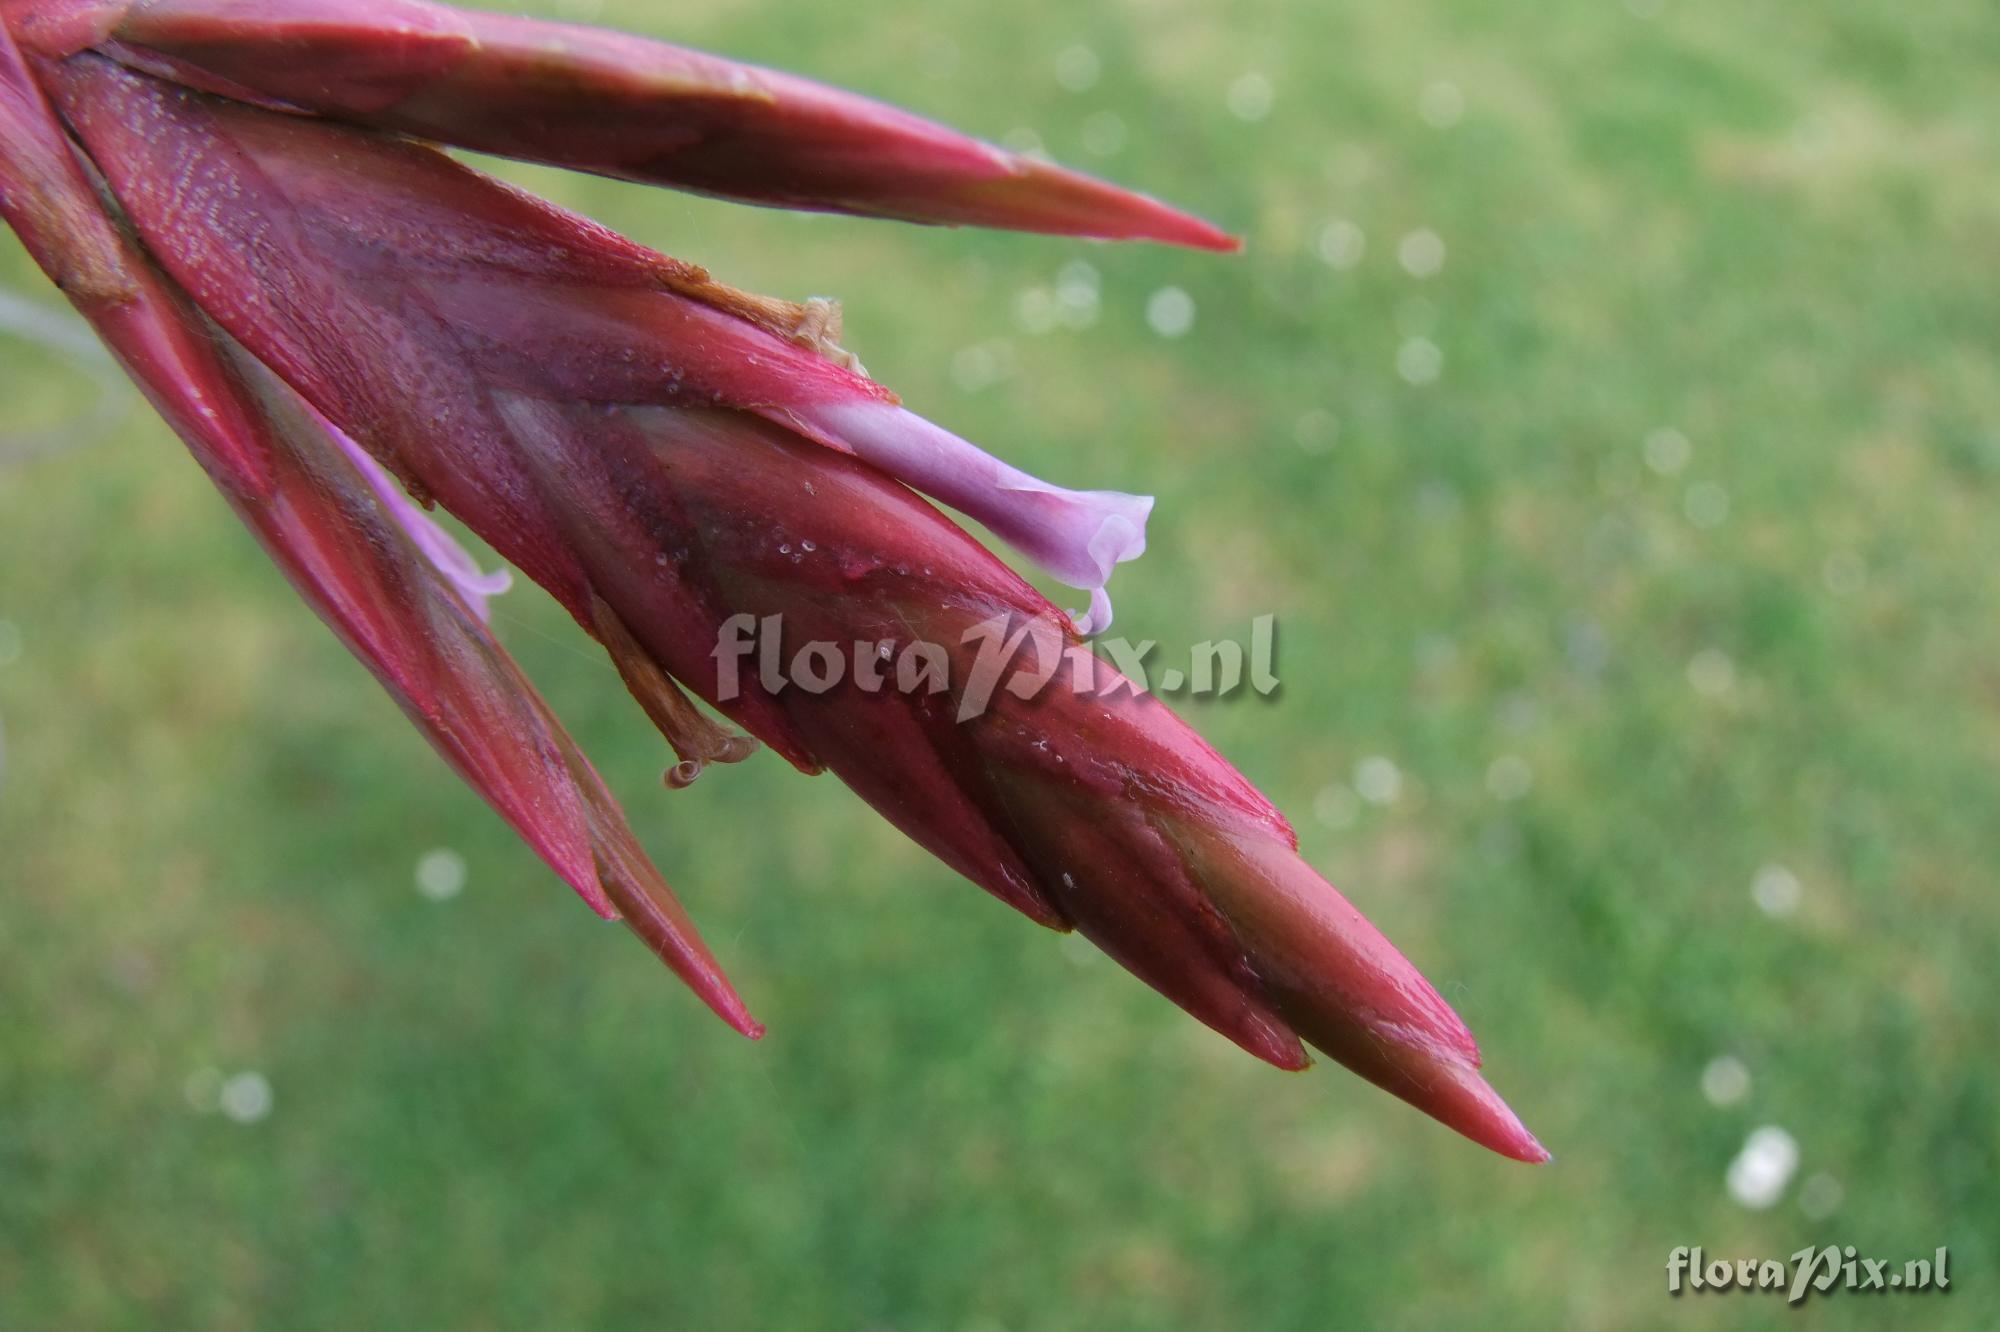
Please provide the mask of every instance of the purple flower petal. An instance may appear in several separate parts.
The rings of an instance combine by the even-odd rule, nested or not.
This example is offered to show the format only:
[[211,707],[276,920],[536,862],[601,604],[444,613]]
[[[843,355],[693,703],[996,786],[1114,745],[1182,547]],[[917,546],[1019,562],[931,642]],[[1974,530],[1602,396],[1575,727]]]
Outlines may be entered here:
[[482,571],[470,554],[421,507],[411,500],[398,481],[362,447],[321,415],[318,419],[430,563],[456,589],[482,621],[490,620],[489,599],[506,593],[514,583],[511,571],[503,568],[489,574]]
[[838,441],[874,467],[981,523],[1057,579],[1092,593],[1090,611],[1072,616],[1080,633],[1101,633],[1112,623],[1112,609],[1105,587],[1116,565],[1143,555],[1153,498],[1112,491],[1074,491],[1051,485],[1012,466],[922,417],[889,403],[851,399],[786,413]]

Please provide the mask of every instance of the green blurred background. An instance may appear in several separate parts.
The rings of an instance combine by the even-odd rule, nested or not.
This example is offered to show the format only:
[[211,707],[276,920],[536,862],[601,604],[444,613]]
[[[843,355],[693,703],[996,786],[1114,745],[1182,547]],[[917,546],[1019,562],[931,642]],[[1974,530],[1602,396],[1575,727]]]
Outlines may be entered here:
[[[1121,631],[1174,651],[1279,616],[1281,697],[1188,705],[1194,721],[1295,816],[1306,853],[1429,973],[1482,1037],[1492,1078],[1558,1156],[1542,1170],[1494,1159],[1336,1069],[1289,1077],[1254,1063],[1079,943],[1040,932],[906,845],[831,780],[803,781],[769,758],[667,794],[664,749],[596,653],[539,592],[505,599],[499,628],[594,755],[771,1035],[753,1046],[717,1024],[628,937],[593,920],[444,768],[291,593],[135,394],[23,339],[0,342],[0,1329],[703,1328],[990,1329],[1781,1326],[1795,1318],[1771,1295],[1668,1299],[1663,1265],[1676,1244],[1757,1257],[1829,1242],[1896,1259],[1952,1247],[1951,1295],[1831,1297],[1814,1308],[1827,1325],[1991,1326],[2000,1277],[2000,897],[2000,79],[2000,23],[1989,2],[1405,4],[1119,0],[857,4],[536,0],[534,13],[597,19],[825,77],[1182,201],[1248,236],[1241,259],[776,215],[528,169],[507,173],[747,288],[845,298],[850,345],[915,407],[1062,482],[1156,491],[1152,553],[1119,578]],[[1766,1126],[1796,1146],[1759,1192],[1733,1162]],[[4,239],[0,283],[46,309],[56,298]]]

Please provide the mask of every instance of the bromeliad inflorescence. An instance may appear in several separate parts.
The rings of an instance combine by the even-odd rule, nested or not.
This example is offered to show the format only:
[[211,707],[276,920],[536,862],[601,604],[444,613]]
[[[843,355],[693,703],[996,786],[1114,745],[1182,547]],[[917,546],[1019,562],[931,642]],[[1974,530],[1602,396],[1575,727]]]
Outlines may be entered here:
[[[1043,484],[906,410],[839,348],[835,311],[752,296],[454,162],[434,142],[769,205],[1229,250],[1228,236],[1164,205],[809,82],[636,38],[401,0],[0,0],[0,212],[203,465],[271,557],[461,774],[601,916],[623,920],[728,1023],[760,1031],[643,852],[613,798],[485,625],[486,579],[423,511],[440,503],[559,601],[602,646],[680,757],[679,782],[766,745],[806,773],[829,770],[943,862],[1045,926],[1078,930],[1192,1014],[1274,1065],[1303,1068],[1307,1043],[1497,1152],[1535,1162],[1547,1155],[1479,1075],[1473,1039],[1430,984],[1300,858],[1284,817],[1166,707],[1079,646],[1109,622],[1108,575],[1143,549],[1149,499]],[[796,642],[940,645],[949,688],[720,688],[717,644],[746,616]],[[983,625],[1048,649],[1048,688],[998,691],[966,716],[955,694]],[[978,520],[1092,603],[1072,620],[914,491]],[[683,688],[743,727],[746,737],[702,713]]]

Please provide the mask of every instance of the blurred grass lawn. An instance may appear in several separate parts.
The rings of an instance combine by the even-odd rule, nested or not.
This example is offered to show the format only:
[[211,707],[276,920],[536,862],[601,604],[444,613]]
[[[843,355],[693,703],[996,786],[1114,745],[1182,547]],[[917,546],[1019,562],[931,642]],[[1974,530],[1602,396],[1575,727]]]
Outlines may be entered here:
[[[1289,1078],[1253,1063],[1081,945],[1037,931],[904,844],[841,789],[761,761],[671,796],[656,786],[666,755],[608,669],[538,593],[508,598],[501,629],[587,744],[772,1035],[759,1046],[732,1037],[626,937],[593,921],[447,772],[260,558],[162,427],[124,395],[113,432],[0,468],[0,1328],[1241,1328],[1790,1325],[1773,1297],[1666,1299],[1667,1252],[1781,1256],[1815,1241],[1897,1258],[1953,1247],[1952,1296],[1830,1298],[1825,1323],[1988,1326],[2000,1277],[2000,896],[2000,82],[2000,23],[1987,0],[1819,5],[1209,3],[807,5],[796,0],[618,1],[602,19],[840,81],[999,139],[1031,126],[1052,154],[1187,203],[1248,235],[1243,259],[773,215],[532,170],[512,174],[749,288],[846,298],[850,344],[915,406],[1058,480],[1159,493],[1152,554],[1120,578],[1122,631],[1175,649],[1280,616],[1282,698],[1191,706],[1197,723],[1296,816],[1308,854],[1435,978],[1483,1038],[1492,1077],[1559,1157],[1542,1171],[1497,1161],[1336,1070]],[[54,358],[9,340],[0,369],[7,440],[87,414],[106,391]],[[1769,1211],[1732,1202],[1724,1170],[1762,1124],[1797,1139],[1800,1175]],[[274,1089],[272,1113],[250,1126],[189,1105],[246,1069]],[[1083,260],[1102,289],[1095,325],[1046,329],[1049,293]],[[427,901],[412,872],[439,847],[470,866],[461,897]],[[1146,309],[1168,285],[1193,297],[1192,331],[1159,337]],[[1716,1107],[1701,1079],[1725,1055],[1749,1070],[1748,1095]],[[0,281],[52,303],[9,239]]]

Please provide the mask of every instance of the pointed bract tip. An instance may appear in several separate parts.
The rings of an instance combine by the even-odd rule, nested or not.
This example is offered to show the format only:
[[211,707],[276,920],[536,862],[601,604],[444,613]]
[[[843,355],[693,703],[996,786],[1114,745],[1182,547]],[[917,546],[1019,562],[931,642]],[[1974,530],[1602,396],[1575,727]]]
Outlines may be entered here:
[[1475,1065],[1453,1052],[1419,1043],[1405,1044],[1362,1029],[1329,1028],[1311,1036],[1315,1044],[1350,1070],[1396,1096],[1466,1138],[1504,1157],[1530,1164],[1543,1164],[1551,1155],[1480,1073]]
[[766,1033],[766,1026],[755,1019],[718,968],[707,976],[696,978],[674,966],[677,973],[714,1013],[736,1032],[752,1041],[761,1040]]
[[1143,240],[1220,253],[1237,253],[1243,241],[1209,222],[1155,198],[1040,159],[1010,155],[1010,173],[987,181],[969,182],[957,192],[968,210],[966,221],[1108,240]]
[[1314,1060],[1300,1037],[1275,1012],[1261,1011],[1255,1004],[1245,1004],[1233,1012],[1209,1011],[1195,1014],[1248,1053],[1283,1072],[1302,1072],[1312,1067]]
[[[634,911],[623,890],[627,885],[607,884],[624,910],[623,923],[718,1017],[736,1032],[753,1041],[763,1038],[767,1028],[754,1018],[724,973],[685,920],[683,912],[663,910],[664,904],[643,903]],[[678,923],[665,917],[682,917]]]
[[1246,949],[1263,988],[1287,1023],[1307,1042],[1351,1070],[1473,1140],[1511,1159],[1540,1163],[1548,1154],[1479,1074],[1480,1053],[1467,1027],[1428,981],[1346,900],[1279,838],[1183,824],[1179,830],[1208,895]]
[[1425,1100],[1409,1098],[1422,1109],[1462,1135],[1509,1159],[1536,1165],[1547,1163],[1552,1156],[1492,1087],[1476,1070],[1457,1066],[1440,1079]]

